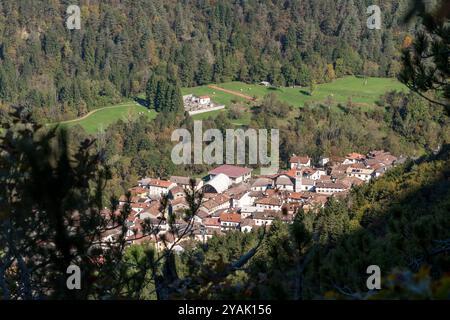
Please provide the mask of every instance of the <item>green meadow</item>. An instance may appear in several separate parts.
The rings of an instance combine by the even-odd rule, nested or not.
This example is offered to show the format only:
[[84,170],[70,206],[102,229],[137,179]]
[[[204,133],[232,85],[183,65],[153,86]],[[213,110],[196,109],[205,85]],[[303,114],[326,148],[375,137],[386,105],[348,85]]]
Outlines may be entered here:
[[309,88],[305,87],[282,87],[278,88],[272,87],[267,87],[256,84],[247,84],[240,82],[231,82],[219,84],[220,87],[238,92],[261,99],[266,95],[270,93],[275,93],[279,100],[295,107],[303,107],[306,102],[330,102],[333,104],[342,103],[346,103],[351,99],[352,103],[361,106],[372,107],[380,96],[389,91],[397,91],[408,90],[405,86],[396,79],[388,78],[375,78],[371,77],[365,78],[361,78],[353,76],[349,76],[343,78],[337,79],[330,83],[318,84],[312,94],[309,93]]
[[[347,103],[351,99],[354,104],[365,106],[373,106],[379,97],[383,94],[389,91],[401,91],[408,90],[404,85],[394,78],[381,78],[371,77],[365,78],[352,76],[348,76],[343,78],[337,79],[330,83],[318,84],[312,95],[310,95],[308,87],[267,87],[257,84],[249,84],[236,81],[217,84],[217,86],[253,97],[260,99],[270,93],[275,93],[280,100],[296,107],[301,107],[308,101],[322,102],[331,101],[335,103]],[[182,91],[183,95],[192,93],[195,95],[209,95],[216,103],[228,106],[233,102],[246,100],[243,98],[205,86],[197,86],[199,87],[183,88]]]
[[[337,79],[330,83],[318,84],[311,95],[308,87],[267,87],[257,84],[249,84],[237,81],[217,84],[219,87],[249,96],[254,97],[259,101],[268,94],[273,93],[277,96],[279,100],[295,107],[302,107],[306,104],[311,102],[323,102],[327,104],[336,105],[340,103],[347,104],[350,100],[355,107],[366,109],[374,107],[376,102],[380,96],[389,91],[403,91],[408,90],[404,85],[394,78],[383,78],[369,77],[365,78],[353,76],[348,76],[343,78]],[[234,102],[241,102],[246,101],[244,98],[206,86],[197,86],[199,87],[185,88],[181,89],[183,94],[206,95],[210,96],[213,101],[219,104],[224,104],[227,108]],[[199,120],[217,116],[221,112],[226,112],[226,110],[213,111],[193,116],[194,119]],[[249,110],[243,114],[242,118],[232,121],[236,125],[244,125],[249,123],[251,115]]]
[[80,119],[78,119],[61,122],[59,124],[70,128],[76,125],[79,125],[84,128],[87,132],[92,134],[105,129],[111,124],[121,119],[125,120],[127,119],[134,118],[140,115],[146,115],[150,120],[155,118],[157,113],[153,110],[149,110],[145,107],[140,105],[133,101],[128,102],[106,107],[95,110],[89,115]]
[[[389,91],[401,91],[408,90],[404,85],[395,79],[389,78],[366,78],[350,76],[338,79],[330,83],[318,84],[311,96],[307,87],[267,87],[257,84],[249,84],[237,81],[217,84],[219,87],[252,97],[260,100],[267,94],[274,93],[279,100],[295,107],[302,107],[309,102],[322,102],[334,105],[340,103],[347,104],[350,100],[355,107],[366,108],[372,108],[381,95]],[[87,116],[77,119],[61,122],[63,126],[72,127],[78,124],[89,133],[95,133],[107,127],[120,119],[128,119],[142,115],[146,115],[150,120],[155,118],[157,113],[153,110],[149,110],[141,105],[131,100],[123,103],[94,110]],[[237,102],[249,105],[253,103],[242,97],[205,86],[182,88],[182,94],[206,95],[210,96],[214,103],[226,105],[226,109],[198,114],[192,117],[196,120],[200,120],[215,117],[222,112],[227,112],[227,108],[232,104]],[[248,111],[242,113],[242,118],[230,121],[236,125],[247,125],[250,121],[251,113],[248,107]]]

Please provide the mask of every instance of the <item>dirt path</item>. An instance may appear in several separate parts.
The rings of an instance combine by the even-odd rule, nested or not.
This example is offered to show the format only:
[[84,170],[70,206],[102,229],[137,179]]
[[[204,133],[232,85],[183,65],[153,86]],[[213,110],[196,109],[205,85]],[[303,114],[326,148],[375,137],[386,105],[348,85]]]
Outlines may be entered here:
[[[67,124],[80,121],[85,119],[92,115],[93,114],[99,111],[107,109],[118,108],[130,106],[130,104],[128,103],[122,103],[122,104],[104,107],[92,110],[83,116],[74,119],[62,121],[55,123],[51,123],[54,124]],[[137,105],[140,105],[135,102],[133,102]]]
[[225,89],[215,85],[208,85],[209,88],[221,91],[237,96],[241,97],[247,100],[253,101],[257,100],[256,99],[252,97],[241,93],[236,91]]

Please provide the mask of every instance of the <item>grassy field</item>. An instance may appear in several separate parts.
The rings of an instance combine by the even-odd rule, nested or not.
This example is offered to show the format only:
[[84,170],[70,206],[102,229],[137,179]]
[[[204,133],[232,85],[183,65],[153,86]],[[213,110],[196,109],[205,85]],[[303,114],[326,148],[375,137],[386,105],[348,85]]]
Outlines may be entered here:
[[[194,115],[191,117],[195,120],[204,120],[210,118],[214,118],[220,113],[225,112],[226,114],[227,110],[225,109],[221,109],[223,110],[217,110],[209,112],[202,113],[200,114]],[[244,113],[243,112],[242,117],[238,118],[240,119],[230,120],[232,124],[239,126],[243,125],[247,125],[250,123],[251,117],[251,113],[252,112],[248,111]]]
[[196,120],[204,120],[210,117],[214,118],[219,114],[227,111],[224,109],[220,109],[222,110],[216,110],[208,112],[197,114],[192,116],[193,119]]
[[[259,100],[271,92],[275,93],[280,100],[296,107],[302,107],[307,101],[330,101],[334,104],[349,102],[349,97],[356,106],[363,108],[371,108],[383,93],[393,90],[399,91],[408,89],[395,79],[381,78],[369,78],[365,79],[352,76],[348,76],[325,84],[318,84],[312,96],[309,93],[309,88],[295,87],[270,88],[257,84],[248,84],[241,82],[232,82],[217,84],[219,87],[249,96],[255,97]],[[79,124],[89,133],[95,133],[107,127],[120,119],[132,118],[144,113],[149,119],[153,119],[157,116],[155,110],[149,110],[132,100],[120,104],[106,107],[95,110],[86,116],[78,119],[61,122],[61,125],[69,127]],[[226,108],[235,102],[239,102],[250,105],[249,101],[241,97],[206,86],[182,88],[182,94],[207,95],[217,104],[224,104]],[[196,120],[200,120],[215,117],[222,112],[227,112],[227,109],[202,113],[192,117]],[[230,121],[236,125],[245,125],[250,122],[251,114],[249,109],[242,114],[242,118]]]
[[[287,87],[275,88],[267,87],[257,84],[248,84],[241,82],[230,82],[217,84],[219,87],[256,98],[259,100],[269,93],[275,93],[279,100],[295,107],[302,107],[308,102],[326,102],[330,101],[333,105],[340,103],[346,104],[351,99],[352,103],[357,106],[364,109],[369,109],[373,107],[380,96],[389,91],[404,91],[408,90],[405,86],[396,79],[388,78],[378,78],[370,77],[365,79],[353,76],[343,77],[330,83],[318,84],[312,96],[309,93],[309,88],[299,87]],[[181,89],[183,94],[206,95],[210,96],[214,102],[225,105],[227,107],[233,102],[243,102],[245,99],[226,92],[219,91],[205,86],[198,86],[200,87],[186,88]],[[246,112],[242,118],[234,121],[236,125],[248,124],[250,120],[250,112]],[[209,117],[215,117],[220,111],[213,111],[194,116],[194,119],[205,119]]]
[[405,86],[395,79],[383,78],[369,78],[365,79],[352,76],[338,79],[330,83],[318,84],[312,96],[309,93],[309,88],[297,87],[292,87],[272,88],[254,84],[247,84],[240,82],[232,82],[219,84],[220,87],[231,90],[243,93],[251,96],[255,96],[259,99],[272,92],[276,94],[280,100],[296,107],[302,107],[307,101],[325,101],[330,100],[334,103],[347,103],[350,97],[352,102],[360,106],[373,106],[379,97],[387,91],[396,90],[396,91],[407,90]]
[[111,124],[121,119],[126,119],[130,117],[136,117],[141,114],[145,115],[150,119],[154,119],[157,113],[153,110],[149,110],[133,101],[128,101],[130,102],[123,103],[94,110],[93,113],[83,119],[71,120],[59,123],[62,125],[69,127],[79,125],[85,129],[89,133],[94,133],[107,128]]

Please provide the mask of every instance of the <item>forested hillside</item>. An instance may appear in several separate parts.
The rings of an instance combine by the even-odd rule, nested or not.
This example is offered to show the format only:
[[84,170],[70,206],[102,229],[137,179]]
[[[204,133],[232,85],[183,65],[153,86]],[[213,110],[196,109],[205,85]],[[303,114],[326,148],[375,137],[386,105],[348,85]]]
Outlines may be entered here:
[[35,119],[60,120],[81,115],[92,109],[144,91],[151,73],[177,82],[182,86],[187,86],[233,80],[251,82],[267,80],[277,85],[306,85],[311,81],[324,82],[346,74],[363,74],[373,76],[395,76],[400,68],[399,51],[408,37],[407,26],[401,24],[401,18],[407,9],[408,1],[378,1],[382,15],[382,30],[371,30],[366,26],[367,8],[373,2],[364,0],[334,1],[323,0],[259,1],[198,0],[194,1],[146,0],[81,1],[81,30],[68,30],[65,25],[66,9],[73,1],[51,1],[5,0],[0,3],[0,104],[22,104],[32,110]]

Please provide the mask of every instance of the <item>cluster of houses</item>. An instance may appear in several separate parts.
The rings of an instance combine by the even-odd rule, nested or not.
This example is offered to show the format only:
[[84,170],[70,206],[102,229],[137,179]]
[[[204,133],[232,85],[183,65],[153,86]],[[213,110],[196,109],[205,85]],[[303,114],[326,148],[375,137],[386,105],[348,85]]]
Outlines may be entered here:
[[[190,235],[186,238],[205,242],[214,235],[220,235],[230,230],[239,230],[246,233],[254,229],[271,225],[276,218],[288,223],[292,222],[297,211],[301,208],[306,212],[317,210],[325,205],[329,197],[342,197],[354,186],[360,185],[380,176],[390,168],[402,160],[384,151],[372,151],[367,154],[351,153],[343,157],[321,158],[316,166],[312,165],[311,157],[293,155],[289,161],[289,169],[270,176],[252,176],[252,169],[244,167],[225,164],[210,171],[205,179],[195,179],[193,185],[196,190],[202,191],[203,197],[201,204],[193,219]],[[182,251],[182,242],[174,234],[167,232],[169,227],[160,208],[162,195],[168,195],[169,206],[176,217],[175,224],[182,228],[188,224],[183,218],[183,214],[189,207],[186,197],[185,189],[191,188],[191,178],[172,175],[168,180],[145,178],[138,181],[138,185],[129,190],[132,198],[121,196],[119,204],[130,203],[132,211],[127,222],[128,229],[127,240],[132,243],[150,240],[155,243],[157,249],[163,249],[168,243],[177,244],[178,249]],[[142,236],[143,220],[149,221],[154,225],[158,225],[158,234],[147,237]]]
[[209,96],[196,96],[192,94],[187,95],[183,96],[184,109],[191,115],[223,109],[226,107],[223,105],[219,105],[214,103]]

